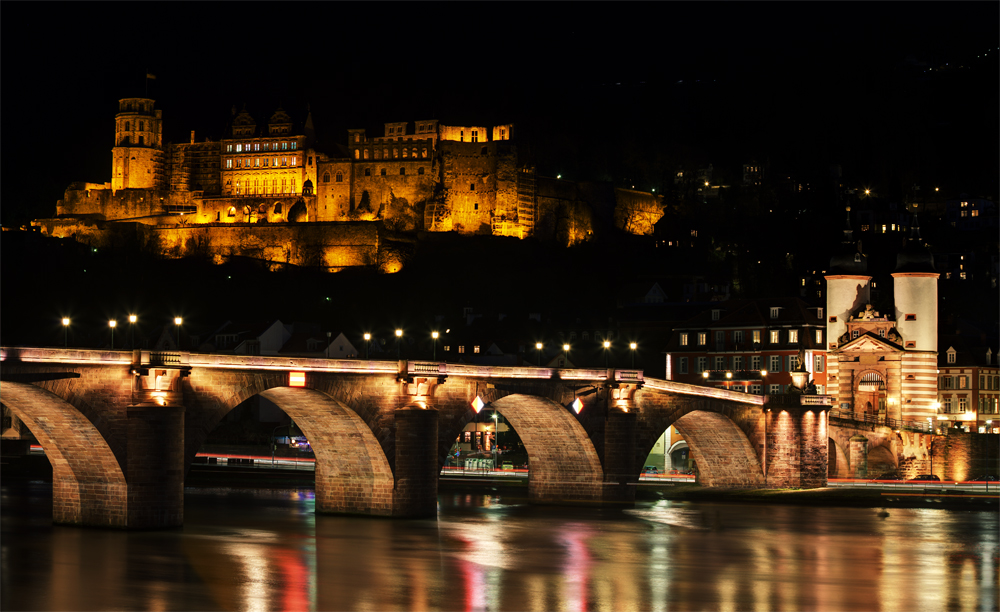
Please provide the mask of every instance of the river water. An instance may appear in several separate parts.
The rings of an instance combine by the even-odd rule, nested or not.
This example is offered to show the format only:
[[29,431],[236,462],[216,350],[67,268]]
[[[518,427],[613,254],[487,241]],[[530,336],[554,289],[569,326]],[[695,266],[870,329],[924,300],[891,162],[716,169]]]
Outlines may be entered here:
[[130,532],[51,526],[51,485],[21,483],[2,486],[2,574],[0,606],[3,610],[642,610],[998,610],[998,513],[931,509],[890,509],[886,518],[873,509],[694,503],[659,501],[612,509],[545,507],[508,503],[499,495],[441,493],[437,520],[402,520],[314,515],[313,490],[218,489],[187,488],[184,528],[166,531]]

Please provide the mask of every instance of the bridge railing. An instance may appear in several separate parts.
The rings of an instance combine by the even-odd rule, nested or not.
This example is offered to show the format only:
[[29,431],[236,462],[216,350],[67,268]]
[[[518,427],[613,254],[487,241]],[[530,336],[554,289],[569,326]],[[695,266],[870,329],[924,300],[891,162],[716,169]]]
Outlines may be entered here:
[[928,433],[934,433],[934,426],[933,422],[927,421],[920,421],[904,420],[862,412],[857,412],[839,409],[834,409],[830,411],[830,417],[870,425],[874,425],[885,426],[894,429],[900,429]]
[[658,379],[646,378],[644,382],[644,388],[673,393],[719,399],[747,404],[764,405],[764,396],[712,387],[703,386]]

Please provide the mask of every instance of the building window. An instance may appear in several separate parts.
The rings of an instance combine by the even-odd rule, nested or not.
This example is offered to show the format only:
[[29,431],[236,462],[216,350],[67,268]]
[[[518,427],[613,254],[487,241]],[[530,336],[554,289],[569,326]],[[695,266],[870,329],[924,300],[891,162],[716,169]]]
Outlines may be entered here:
[[761,340],[761,331],[759,330],[754,330],[752,333],[752,338],[753,343],[758,344],[760,344]]
[[330,181],[330,175],[328,172],[323,174],[323,183],[329,183]]
[[380,151],[376,149],[374,152],[374,159],[379,160],[381,157]]
[[418,167],[417,174],[419,175],[423,175],[425,171],[424,168],[425,167]]
[[475,191],[475,183],[471,183],[469,189],[471,191]]
[[952,409],[952,397],[945,397],[943,403],[943,409],[944,413],[950,413]]
[[382,168],[380,171],[380,176],[384,176],[383,177],[387,175],[387,172],[385,168]]
[[232,169],[233,165],[232,162],[234,161],[231,159],[227,159],[226,162],[226,168],[228,169]]
[[228,210],[227,215],[229,218],[234,218],[236,214],[236,210],[235,207],[230,206]]
[[688,374],[688,357],[680,357],[678,364],[678,374]]
[[405,167],[401,167],[399,170],[399,174],[402,176],[404,176],[406,175],[406,171]]
[[941,379],[941,388],[946,389],[952,389],[952,376],[943,376]]
[[779,342],[779,334],[780,334],[779,330],[771,330],[770,333],[770,343],[773,344],[778,344]]
[[743,343],[743,330],[737,330],[732,332],[732,338],[734,343]]
[[354,153],[354,157],[355,159],[359,159],[360,157],[360,151],[359,149],[355,149]]
[[967,397],[959,397],[959,404],[958,408],[960,413],[968,412],[968,401]]
[[958,389],[969,389],[968,380],[969,376],[958,376]]
[[907,321],[916,321],[916,314],[905,314],[904,320]]
[[955,351],[948,351],[947,356],[947,363],[951,364],[956,363],[956,359],[957,355]]
[[450,345],[444,345],[443,348],[444,352],[450,352]]
[[725,367],[724,361],[726,357],[720,356],[714,356],[714,369],[721,372]]
[[754,355],[750,357],[750,369],[755,370],[761,370],[761,355]]
[[780,307],[771,307],[770,310],[770,318],[773,319],[777,319],[779,316],[780,311]]
[[426,147],[422,149],[421,156],[422,158],[426,158],[428,154],[427,152],[427,148]]
[[707,369],[707,357],[697,357],[697,373],[699,374],[703,372]]
[[683,346],[688,346],[688,335],[687,333],[683,333],[681,334],[680,335],[680,345]]
[[788,330],[788,341],[791,345],[798,342],[798,330]]
[[769,373],[776,373],[781,372],[781,357],[777,355],[769,356],[769,365],[768,369]]
[[781,386],[777,384],[770,384],[768,387],[768,394],[772,395],[776,395],[780,394],[780,388]]
[[711,312],[711,320],[714,321],[718,321],[720,317],[720,312],[722,312],[718,309],[713,309]]
[[824,372],[824,359],[822,355],[814,355],[814,373],[820,373]]
[[706,344],[707,340],[707,332],[699,332],[698,335],[698,344],[699,346],[703,346]]
[[761,384],[752,384],[750,387],[750,393],[754,394],[759,395],[761,394],[762,386]]
[[725,331],[715,331],[715,340],[716,350],[724,350],[725,346]]
[[368,177],[371,176],[371,169],[369,168],[365,168],[364,171],[364,176]]
[[823,331],[821,330],[815,330],[815,343],[816,345],[821,347],[823,343]]
[[336,182],[343,182],[343,174],[339,172],[338,171],[335,178]]
[[735,371],[739,371],[743,369],[743,356],[732,356],[732,369]]
[[477,130],[473,130],[472,133],[472,142],[478,142],[478,132]]
[[474,203],[474,210],[479,210],[479,205],[478,203]]
[[460,353],[460,354],[465,352],[465,348],[464,345],[459,345],[458,348],[458,353]]
[[291,149],[294,150],[297,148],[297,144],[296,142],[292,142],[290,146]]
[[480,346],[478,345],[474,345],[474,350],[472,351],[476,354],[480,353]]

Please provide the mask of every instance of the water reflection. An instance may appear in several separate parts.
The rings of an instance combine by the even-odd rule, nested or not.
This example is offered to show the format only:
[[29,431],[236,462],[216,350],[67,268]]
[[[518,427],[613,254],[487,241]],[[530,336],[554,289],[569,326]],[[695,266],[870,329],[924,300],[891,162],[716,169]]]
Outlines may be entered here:
[[832,610],[997,609],[998,531],[996,512],[953,512],[941,510],[894,510],[885,518],[874,509],[650,503],[629,510],[534,507],[506,503],[501,497],[466,494],[442,495],[438,520],[389,520],[380,518],[315,516],[312,491],[187,489],[186,527],[170,532],[123,532],[54,527],[49,524],[51,497],[44,487],[3,489],[1,609],[387,610],[588,610],[593,609]]

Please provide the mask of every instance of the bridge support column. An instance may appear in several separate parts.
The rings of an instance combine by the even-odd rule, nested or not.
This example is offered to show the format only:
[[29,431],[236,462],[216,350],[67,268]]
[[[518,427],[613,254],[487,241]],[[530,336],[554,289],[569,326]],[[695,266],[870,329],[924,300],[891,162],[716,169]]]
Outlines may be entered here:
[[865,436],[855,435],[850,438],[850,463],[854,478],[859,479],[864,479],[868,476],[867,471],[868,440]]
[[127,407],[127,467],[126,471],[127,493],[127,527],[131,529],[144,529],[174,527],[183,524],[184,437],[184,408],[180,406],[161,406],[150,402]]
[[395,410],[395,461],[394,472],[395,486],[393,498],[393,516],[408,517],[437,516],[438,472],[438,410],[417,405],[410,405]]
[[818,407],[775,405],[765,413],[766,425],[766,486],[771,487],[801,487],[810,488],[827,486],[828,454],[827,411]]
[[635,472],[636,435],[637,412],[627,412],[620,408],[613,406],[609,408],[605,428],[604,453],[604,472],[602,500],[612,502],[634,502],[639,475]]

